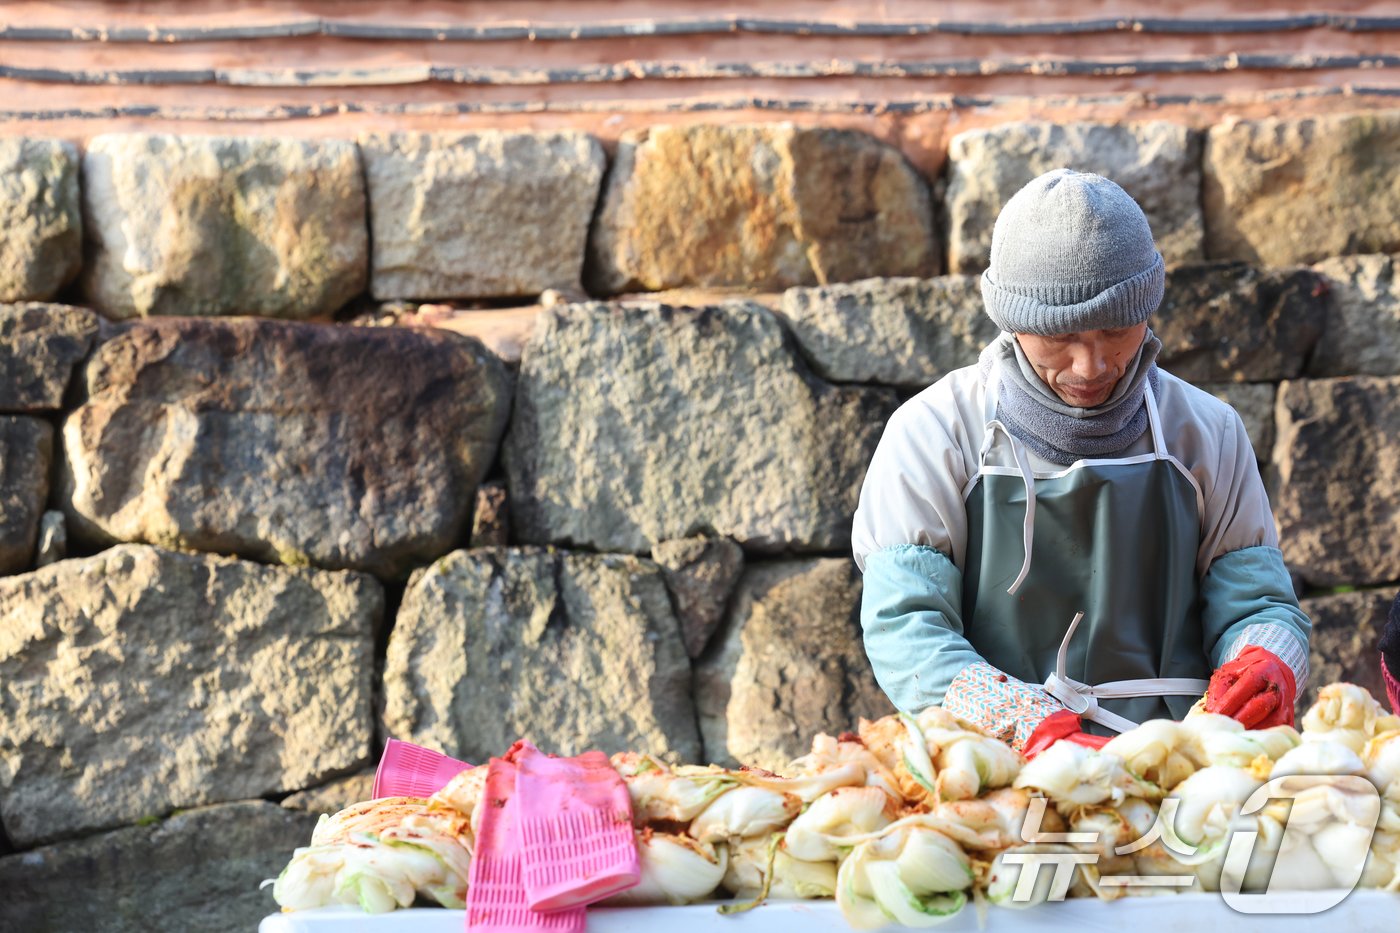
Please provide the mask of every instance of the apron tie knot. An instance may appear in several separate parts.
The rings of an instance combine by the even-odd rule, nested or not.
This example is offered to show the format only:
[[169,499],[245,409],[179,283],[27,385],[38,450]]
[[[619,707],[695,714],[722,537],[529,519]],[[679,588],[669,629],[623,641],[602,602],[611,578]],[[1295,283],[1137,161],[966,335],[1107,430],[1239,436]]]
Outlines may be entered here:
[[1208,684],[1205,680],[1189,678],[1151,678],[1117,681],[1091,685],[1069,678],[1065,673],[1067,651],[1071,639],[1084,616],[1080,611],[1073,618],[1058,649],[1055,669],[1048,676],[1044,684],[1046,691],[1069,710],[1086,719],[1121,733],[1137,727],[1138,723],[1100,707],[1098,698],[1126,698],[1146,696],[1192,695],[1204,692]]
[[1086,716],[1092,720],[1098,709],[1097,699],[1088,690],[1088,685],[1063,677],[1053,671],[1047,678],[1044,685],[1047,692],[1070,711],[1081,716]]

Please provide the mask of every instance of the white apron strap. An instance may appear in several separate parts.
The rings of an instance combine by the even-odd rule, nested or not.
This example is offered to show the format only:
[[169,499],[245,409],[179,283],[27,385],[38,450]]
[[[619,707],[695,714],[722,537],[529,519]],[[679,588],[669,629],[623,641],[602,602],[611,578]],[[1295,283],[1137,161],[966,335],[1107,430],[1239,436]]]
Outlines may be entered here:
[[1116,681],[1091,686],[1067,677],[1064,673],[1068,644],[1083,616],[1081,612],[1076,614],[1063,639],[1057,654],[1055,671],[1050,674],[1045,683],[1046,691],[1073,712],[1084,718],[1121,733],[1134,728],[1139,724],[1099,706],[1098,698],[1110,699],[1149,696],[1182,695],[1195,696],[1205,693],[1209,681],[1190,678],[1151,678]]
[[1169,456],[1162,427],[1160,413],[1150,379],[1144,381],[1145,396],[1144,400],[1147,411],[1154,452],[1157,459],[1164,459]]
[[984,423],[990,423],[996,420],[996,409],[999,398],[1000,374],[1000,361],[994,358],[989,372],[984,390]]
[[979,452],[979,475],[985,470],[987,457],[999,432],[1005,436],[1011,447],[1016,464],[1026,489],[1026,502],[1023,523],[1023,563],[1017,576],[1006,592],[1010,595],[1014,595],[1026,578],[1031,567],[1036,499],[1035,494],[1035,479],[1025,450],[1004,424],[997,419],[995,415],[999,388],[1000,362],[994,361],[987,382],[984,399],[985,427],[984,439]]
[[1023,447],[1012,435],[1002,422],[994,420],[986,424],[986,431],[979,457],[979,473],[985,468],[987,456],[999,432],[1005,436],[1011,446],[1014,458],[1026,489],[1025,509],[1023,521],[1023,563],[1017,576],[1007,591],[1011,596],[1015,594],[1027,576],[1031,567],[1036,500],[1034,475]]

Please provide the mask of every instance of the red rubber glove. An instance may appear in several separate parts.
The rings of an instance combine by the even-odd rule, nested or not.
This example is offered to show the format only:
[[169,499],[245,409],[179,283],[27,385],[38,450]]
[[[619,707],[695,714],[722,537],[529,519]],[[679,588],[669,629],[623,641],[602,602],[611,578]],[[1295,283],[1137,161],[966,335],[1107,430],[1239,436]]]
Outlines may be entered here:
[[1293,671],[1277,656],[1263,647],[1251,645],[1243,650],[1235,659],[1224,664],[1211,677],[1205,699],[1205,712],[1224,714],[1234,718],[1248,729],[1263,729],[1278,725],[1293,725],[1296,687]]
[[1385,685],[1392,711],[1400,715],[1400,593],[1392,604],[1379,646],[1382,657],[1382,678]]
[[1022,753],[1028,761],[1057,742],[1063,740],[1094,749],[1100,748],[1109,741],[1110,737],[1092,735],[1082,731],[1082,724],[1079,716],[1066,708],[1052,714],[1042,721],[1031,734]]

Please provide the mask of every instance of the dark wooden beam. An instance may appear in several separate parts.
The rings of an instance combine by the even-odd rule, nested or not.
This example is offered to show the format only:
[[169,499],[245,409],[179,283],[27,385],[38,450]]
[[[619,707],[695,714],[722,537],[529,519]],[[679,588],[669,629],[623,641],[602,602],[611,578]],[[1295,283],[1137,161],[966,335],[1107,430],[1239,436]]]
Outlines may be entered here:
[[697,36],[742,33],[801,36],[894,37],[939,34],[997,36],[1059,36],[1123,32],[1158,34],[1204,34],[1272,33],[1325,28],[1345,32],[1400,31],[1400,16],[1361,16],[1328,12],[1287,16],[1202,18],[1130,17],[1033,21],[930,21],[841,23],[816,20],[763,19],[750,17],[540,25],[468,25],[460,24],[408,25],[318,18],[288,22],[221,26],[34,26],[0,25],[0,40],[129,43],[175,43],[310,37],[320,36],[386,41],[492,42],[507,41],[572,41],[622,39],[644,36]]

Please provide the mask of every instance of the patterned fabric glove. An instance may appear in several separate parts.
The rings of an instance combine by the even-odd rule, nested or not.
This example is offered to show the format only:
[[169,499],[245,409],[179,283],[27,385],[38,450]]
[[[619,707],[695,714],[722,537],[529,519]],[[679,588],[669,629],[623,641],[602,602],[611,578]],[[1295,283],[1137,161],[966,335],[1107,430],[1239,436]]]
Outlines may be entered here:
[[1278,725],[1293,725],[1296,688],[1293,670],[1272,652],[1251,644],[1232,660],[1225,663],[1211,676],[1205,699],[1205,711],[1231,716],[1249,729],[1263,729]]
[[1022,753],[1027,759],[1031,759],[1057,742],[1063,740],[1094,749],[1100,749],[1110,740],[1109,736],[1092,735],[1082,731],[1082,723],[1079,716],[1066,708],[1052,714],[1039,724],[1032,733]]
[[1043,687],[1024,682],[1001,671],[984,661],[979,661],[967,665],[950,683],[942,703],[943,710],[977,726],[987,734],[1005,741],[1018,751],[1023,750],[1038,726],[1054,713],[1065,712],[1063,705],[1048,694]]

